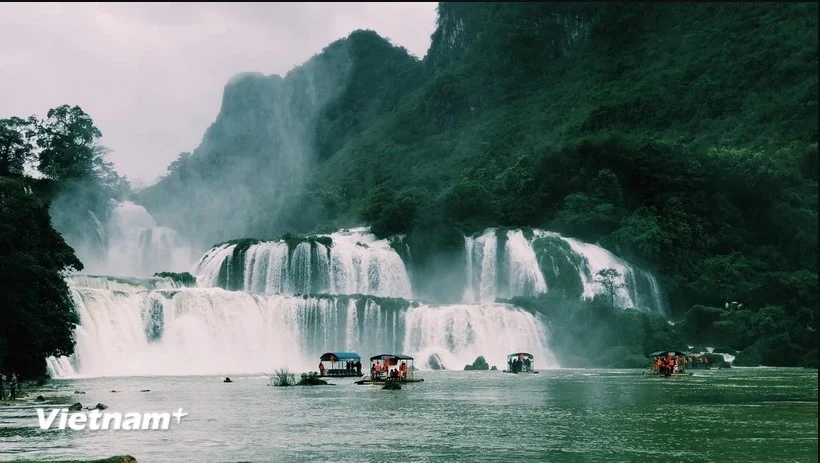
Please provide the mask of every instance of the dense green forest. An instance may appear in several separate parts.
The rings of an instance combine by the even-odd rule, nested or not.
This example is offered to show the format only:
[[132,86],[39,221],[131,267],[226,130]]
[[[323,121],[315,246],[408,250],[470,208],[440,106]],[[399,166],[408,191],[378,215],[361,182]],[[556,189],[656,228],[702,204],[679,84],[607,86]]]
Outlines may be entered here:
[[71,201],[60,201],[64,217],[82,217],[91,209],[103,218],[112,205],[111,199],[127,188],[127,181],[115,173],[111,164],[105,160],[106,151],[96,143],[101,134],[90,117],[78,106],[63,105],[49,110],[45,119],[12,117],[0,119],[0,321],[0,371],[8,375],[14,371],[26,378],[42,376],[46,371],[45,358],[52,355],[70,355],[74,349],[74,327],[78,319],[64,276],[65,272],[83,270],[83,265],[53,224],[51,207],[55,198],[71,197]]
[[[182,155],[161,182],[143,192],[141,200],[175,226],[184,227],[205,210],[218,223],[231,224],[231,237],[203,226],[199,237],[204,244],[245,236],[271,237],[281,233],[326,231],[366,221],[378,235],[405,234],[414,255],[413,265],[430,278],[420,280],[421,292],[453,271],[444,262],[463,247],[461,237],[489,226],[546,228],[600,244],[657,275],[668,293],[677,330],[687,343],[706,343],[744,351],[749,363],[796,364],[816,360],[817,298],[817,5],[813,3],[689,4],[441,3],[429,53],[419,61],[371,31],[356,31],[284,77],[239,76],[227,85],[221,113],[196,152]],[[256,179],[270,178],[287,155],[271,130],[282,111],[301,121],[295,145],[301,150],[301,176],[288,176],[289,196],[275,206],[269,195],[275,186]],[[219,176],[236,163],[254,192],[236,195],[229,181],[213,186],[199,180]],[[300,85],[306,80],[327,92],[307,108]],[[265,79],[278,85],[276,102],[261,89]],[[545,312],[557,304],[547,299],[528,303]],[[216,206],[199,202],[201,194],[221,196]],[[234,218],[252,215],[242,226]],[[267,165],[251,173],[243,167]]]

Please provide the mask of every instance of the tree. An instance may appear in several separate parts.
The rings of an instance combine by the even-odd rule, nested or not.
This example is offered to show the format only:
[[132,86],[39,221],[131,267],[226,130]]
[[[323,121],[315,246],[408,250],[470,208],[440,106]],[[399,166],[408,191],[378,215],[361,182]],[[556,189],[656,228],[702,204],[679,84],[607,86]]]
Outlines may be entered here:
[[5,119],[0,119],[0,176],[19,176],[23,174],[26,161],[32,158],[34,154],[33,138],[36,120],[33,116],[27,119],[23,119],[18,117],[13,117]]
[[65,180],[78,179],[93,175],[95,167],[106,152],[95,147],[96,141],[101,137],[101,133],[89,115],[78,106],[63,105],[56,108],[50,109],[45,120],[40,123],[37,145],[41,148],[39,155],[39,170],[49,178],[60,181]]
[[610,307],[615,309],[615,297],[618,289],[624,287],[624,284],[620,282],[621,274],[615,268],[607,268],[599,270],[596,274],[595,281],[603,286],[610,301]]
[[29,378],[45,374],[45,359],[49,356],[71,355],[74,348],[73,329],[78,320],[62,271],[82,270],[83,266],[60,234],[51,225],[48,210],[48,201],[36,194],[30,179],[13,179],[0,177],[0,321],[0,365],[7,371],[16,371]]
[[397,234],[406,233],[411,227],[425,195],[423,191],[417,188],[406,188],[396,193],[386,184],[380,184],[373,192],[361,213],[361,218],[371,225],[371,231],[379,237],[384,237]]

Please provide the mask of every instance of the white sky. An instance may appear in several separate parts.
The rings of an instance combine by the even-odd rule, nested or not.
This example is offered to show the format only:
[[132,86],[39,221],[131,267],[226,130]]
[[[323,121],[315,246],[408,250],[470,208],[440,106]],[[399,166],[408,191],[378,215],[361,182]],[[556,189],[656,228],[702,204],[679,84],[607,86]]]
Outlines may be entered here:
[[103,134],[102,144],[113,150],[109,157],[119,171],[138,185],[153,182],[180,152],[194,150],[218,112],[225,83],[237,73],[250,71],[281,75],[315,55],[327,45],[357,29],[371,29],[420,58],[426,54],[435,25],[436,3],[103,3],[1,3],[0,14],[0,118],[35,115],[42,118],[49,109],[63,104],[78,105],[91,116]]

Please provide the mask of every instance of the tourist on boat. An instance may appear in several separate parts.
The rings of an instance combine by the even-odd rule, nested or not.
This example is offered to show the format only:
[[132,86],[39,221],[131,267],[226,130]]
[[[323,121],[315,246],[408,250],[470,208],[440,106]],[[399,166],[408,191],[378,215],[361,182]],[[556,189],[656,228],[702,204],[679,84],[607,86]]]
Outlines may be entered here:
[[361,371],[362,365],[360,360],[358,360],[355,362],[356,374],[360,376],[361,376]]
[[400,373],[402,378],[406,378],[407,374],[407,369],[408,371],[407,365],[403,360],[400,365],[399,370]]
[[320,376],[323,376],[324,374],[325,368],[322,362],[320,360],[319,366],[319,370]]

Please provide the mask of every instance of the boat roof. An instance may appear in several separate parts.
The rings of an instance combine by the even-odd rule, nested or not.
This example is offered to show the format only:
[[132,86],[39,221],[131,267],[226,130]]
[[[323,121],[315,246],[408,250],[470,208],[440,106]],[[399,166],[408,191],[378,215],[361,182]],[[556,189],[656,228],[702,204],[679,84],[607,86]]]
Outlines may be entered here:
[[513,357],[522,356],[533,358],[533,355],[529,353],[523,352],[519,352],[521,353],[513,353],[508,355],[508,357]]
[[677,350],[664,350],[662,351],[658,351],[650,354],[651,357],[655,357],[668,354],[671,353],[676,356],[684,356],[689,354],[686,352],[681,351]]
[[350,352],[329,352],[321,355],[320,359],[323,361],[351,360],[360,360],[360,356],[356,353]]
[[394,354],[380,354],[374,356],[369,359],[372,361],[376,360],[389,359],[394,359],[392,358],[403,360],[413,360],[413,357],[407,356],[408,355]]

